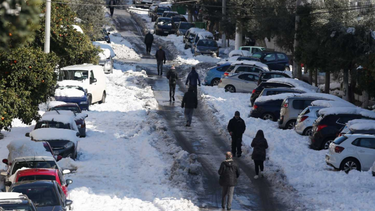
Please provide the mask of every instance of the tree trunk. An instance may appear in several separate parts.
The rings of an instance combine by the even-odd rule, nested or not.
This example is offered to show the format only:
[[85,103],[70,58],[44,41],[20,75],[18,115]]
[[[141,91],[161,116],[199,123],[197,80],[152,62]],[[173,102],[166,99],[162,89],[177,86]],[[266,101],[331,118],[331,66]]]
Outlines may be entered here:
[[315,78],[314,76],[315,85],[316,87],[320,87],[318,85],[318,69],[315,69],[314,72]]
[[188,22],[193,22],[192,11],[192,9],[188,9]]
[[305,66],[305,72],[308,71],[309,73],[309,83],[312,84],[313,82],[313,70],[312,69],[308,69],[306,64]]
[[362,108],[363,108],[367,109],[369,105],[369,95],[367,91],[365,90],[363,90],[362,93],[362,97],[363,101],[362,104]]
[[325,88],[324,92],[327,93],[329,93],[330,89],[330,71],[326,71],[325,76]]
[[300,80],[302,80],[302,68],[300,64],[297,64],[297,78]]
[[348,69],[344,69],[343,72],[343,82],[344,94],[345,92],[343,99],[347,101],[349,101],[349,71]]

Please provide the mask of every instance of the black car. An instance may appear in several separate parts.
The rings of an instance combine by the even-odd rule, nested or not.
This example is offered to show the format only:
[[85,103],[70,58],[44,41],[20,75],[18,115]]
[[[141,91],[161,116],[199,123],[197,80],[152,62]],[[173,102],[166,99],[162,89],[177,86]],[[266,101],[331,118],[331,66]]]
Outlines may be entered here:
[[258,86],[261,83],[266,81],[272,78],[291,78],[291,76],[286,73],[277,71],[270,71],[268,72],[264,72],[260,73],[260,76],[258,82]]
[[255,102],[252,111],[251,109],[250,117],[259,118],[263,118],[261,119],[275,121],[280,117],[280,113],[281,105],[283,101],[283,99],[273,99],[271,100],[263,101],[259,102]]
[[259,85],[258,86],[257,88],[252,91],[252,96],[251,94],[250,101],[252,105],[253,105],[255,101],[259,96],[261,92],[262,92],[264,88],[279,88],[277,87],[286,88],[291,88],[295,87],[291,84],[287,83],[282,83],[268,82],[264,82]]
[[195,27],[195,24],[194,23],[184,22],[180,22],[178,23],[177,24],[177,30],[176,32],[177,36],[183,35],[181,36],[184,36],[185,35],[187,30],[193,27]]
[[267,64],[270,70],[281,70],[279,71],[289,70],[289,60],[288,56],[284,53],[280,52],[262,51],[261,51],[253,54],[252,57],[258,58],[260,59],[262,63]]
[[[335,114],[322,115],[314,122],[312,132],[310,138],[310,147],[317,150],[324,149],[328,149],[330,143],[336,138],[340,131],[345,125],[349,121],[354,119],[358,119],[369,118],[360,114],[350,113],[347,112],[343,113],[336,111]],[[320,114],[325,109],[321,109],[319,112]],[[336,108],[329,108],[332,109],[338,109]],[[348,110],[352,108],[346,108]]]
[[88,116],[88,114],[83,114],[81,109],[79,105],[76,103],[67,103],[65,104],[59,105],[52,108],[49,110],[58,110],[56,111],[65,110],[69,110],[75,113],[77,116],[80,115],[80,118],[76,118],[75,121],[79,130],[80,134],[80,137],[86,137],[86,125],[85,118],[89,117]]
[[53,211],[60,210],[64,211],[69,210],[73,202],[73,201],[67,199],[64,193],[59,184],[55,181],[49,180],[50,181],[44,180],[37,181],[24,181],[13,184],[10,188],[10,192],[15,192],[22,193],[28,196],[29,199],[33,201],[39,211]]
[[153,12],[151,14],[151,21],[153,22],[157,20],[159,16],[160,18],[163,15],[164,11],[169,11],[172,9],[169,7],[163,7],[157,6]]
[[172,21],[172,27],[173,33],[176,33],[180,22],[187,22],[186,18],[185,17],[180,15],[176,15],[176,16],[171,17]]
[[18,210],[33,211],[37,211],[36,207],[35,206],[31,200],[27,197],[27,195],[19,193],[13,193],[11,194],[7,193],[3,192],[5,193],[0,193],[0,211],[3,210]]
[[161,17],[159,17],[156,21],[154,26],[154,30],[156,35],[167,35],[173,33],[172,28],[172,22],[171,18]]
[[300,93],[305,93],[304,91],[296,90],[297,89],[285,88],[264,88],[262,92],[258,95],[261,96],[267,96],[279,94],[286,93],[297,93],[302,94]]

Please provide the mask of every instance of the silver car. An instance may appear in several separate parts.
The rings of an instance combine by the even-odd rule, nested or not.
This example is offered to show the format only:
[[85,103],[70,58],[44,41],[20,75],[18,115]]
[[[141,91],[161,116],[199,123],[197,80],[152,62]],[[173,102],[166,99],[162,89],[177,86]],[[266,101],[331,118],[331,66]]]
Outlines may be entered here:
[[232,92],[236,92],[251,93],[253,89],[257,88],[257,82],[259,78],[258,74],[257,73],[253,73],[243,72],[245,73],[241,73],[226,77],[222,78],[219,84],[218,85],[219,88],[224,88],[226,92],[227,91]]
[[298,115],[296,123],[295,128],[294,128],[297,133],[301,135],[310,136],[312,132],[312,127],[314,122],[319,116],[319,114],[318,113],[321,108],[325,108],[321,106],[310,106],[306,108]]

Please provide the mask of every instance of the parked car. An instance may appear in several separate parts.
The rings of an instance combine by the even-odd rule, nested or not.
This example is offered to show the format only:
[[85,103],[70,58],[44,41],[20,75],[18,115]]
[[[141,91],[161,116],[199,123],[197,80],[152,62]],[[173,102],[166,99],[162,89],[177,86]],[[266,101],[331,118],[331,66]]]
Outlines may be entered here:
[[370,134],[375,135],[375,120],[365,119],[353,119],[355,120],[348,121],[340,132],[339,135],[340,136],[347,134]]
[[187,21],[185,17],[181,15],[176,15],[171,17],[172,23],[172,27],[173,33],[176,33],[178,29],[179,23],[184,22],[188,23],[187,22]]
[[105,42],[97,41],[93,42],[92,42],[94,46],[96,46],[100,48],[101,50],[102,51],[98,54],[99,58],[98,62],[103,68],[104,73],[109,74],[109,73],[113,73],[113,59],[116,55],[111,45]]
[[237,61],[256,61],[260,62],[260,59],[258,58],[251,57],[245,56],[241,56],[237,58]]
[[162,17],[162,16],[165,10],[166,11],[170,11],[171,9],[170,7],[158,5],[155,9],[151,14],[151,21],[153,22],[157,20],[159,18],[157,17]]
[[191,47],[194,42],[196,35],[200,32],[206,32],[206,30],[199,28],[191,27],[193,28],[188,29],[184,37],[184,40],[183,40],[185,44],[185,47],[183,48],[187,49]]
[[165,17],[159,17],[156,21],[154,27],[154,31],[156,35],[167,35],[173,33],[172,28],[171,18]]
[[279,94],[268,96],[261,96],[257,98],[250,113],[250,117],[256,118],[260,118],[266,120],[276,121],[279,118],[280,114],[281,105],[283,101],[286,97],[294,95],[293,93],[282,93],[284,94]]
[[214,86],[218,85],[222,76],[223,76],[225,71],[230,67],[230,63],[226,63],[226,64],[221,65],[210,68],[210,69],[207,73],[207,74],[204,80],[205,85],[209,85]]
[[241,46],[239,49],[239,50],[251,52],[250,53],[252,56],[253,54],[259,52],[267,50],[265,49],[267,48],[256,46]]
[[227,91],[232,93],[237,92],[249,93],[257,86],[258,74],[256,73],[251,73],[243,72],[245,73],[241,73],[227,77],[221,79],[219,85],[218,83],[218,88],[224,88],[226,92]]
[[261,51],[254,53],[252,56],[256,58],[259,58],[263,63],[267,64],[270,70],[279,70],[283,71],[285,70],[289,70],[289,60],[288,56],[284,53],[279,52]]
[[178,36],[182,35],[183,36],[185,35],[188,29],[195,27],[195,24],[194,23],[184,22],[179,22],[178,24],[177,22],[176,29],[176,35]]
[[24,194],[16,192],[0,192],[0,207],[2,211],[14,211],[12,210],[19,211],[37,211],[37,210],[33,202]]
[[106,90],[106,81],[107,79],[103,71],[103,67],[98,65],[86,64],[82,64],[80,65],[74,65],[61,68],[60,72],[61,78],[58,82],[58,86],[66,86],[71,85],[76,86],[80,86],[84,88],[88,94],[88,99],[89,105],[97,102],[101,103],[105,103],[106,95],[107,95]]
[[375,136],[366,134],[347,134],[337,138],[329,145],[329,149],[326,155],[325,160],[328,165],[341,170],[348,172],[352,170],[365,171],[369,170],[372,166],[375,160]]
[[86,124],[85,120],[88,116],[88,114],[84,114],[79,106],[75,103],[65,103],[67,104],[63,104],[55,106],[51,108],[49,108],[49,111],[54,110],[59,112],[64,110],[68,111],[72,111],[76,115],[75,120],[76,123],[79,131],[80,133],[80,137],[86,137]]
[[68,103],[78,103],[81,108],[82,109],[89,110],[88,94],[84,88],[80,86],[70,85],[66,85],[68,86],[57,86],[55,90],[54,98],[56,101],[60,101]]
[[310,137],[310,147],[314,149],[328,149],[329,145],[336,137],[339,133],[340,129],[342,129],[347,122],[354,119],[375,119],[375,113],[368,110],[355,107],[354,108],[348,107],[333,107],[331,108],[326,108],[320,109],[319,113],[320,117],[315,121],[313,125],[312,134]]
[[73,183],[73,180],[69,179],[65,179],[63,175],[59,170],[55,169],[40,168],[36,168],[34,169],[24,169],[17,172],[15,176],[15,183],[23,181],[27,181],[46,180],[53,180],[57,182],[60,186],[64,193],[67,198],[68,196],[68,186]]
[[30,133],[30,137],[32,137],[32,140],[37,141],[48,141],[51,146],[55,155],[59,155],[63,157],[63,158],[67,157],[71,157],[72,159],[76,159],[78,154],[78,151],[79,139],[76,135],[75,131],[61,129],[51,128],[40,128],[42,129],[35,130]]
[[219,57],[219,46],[218,46],[216,41],[211,39],[200,39],[196,44],[195,42],[191,48],[191,52],[192,52],[194,56],[201,55],[205,55],[205,54],[217,57],[218,55]]
[[229,52],[228,56],[231,57],[237,56],[240,57],[244,56],[249,57],[251,56],[251,53],[247,51],[239,50],[233,50]]
[[263,89],[268,88],[295,88],[292,84],[284,82],[264,82],[260,84],[252,91],[252,93],[250,97],[250,102],[253,107],[255,101],[260,95],[263,90]]
[[200,40],[212,40],[216,42],[214,39],[214,37],[212,33],[205,30],[203,31],[197,32],[194,38],[192,44],[191,42],[190,47],[192,47],[197,44]]
[[287,74],[291,72],[272,71],[268,71],[270,72],[264,72],[260,73],[259,82],[258,80],[258,85],[263,82],[265,82],[270,79],[273,78],[292,78],[291,75],[292,74]]
[[310,106],[311,103],[316,100],[324,100],[343,101],[342,99],[336,96],[328,94],[320,93],[305,93],[303,94],[294,96],[284,99],[280,113],[280,117],[278,121],[279,128],[284,129],[294,129],[298,116],[306,107]]
[[301,94],[306,92],[300,90],[289,88],[284,88],[280,87],[278,88],[264,88],[260,94],[258,95],[261,96],[267,96],[280,94],[287,93],[292,93]]
[[39,211],[53,211],[60,210],[62,211],[71,210],[71,206],[73,201],[67,199],[66,195],[65,195],[57,182],[52,180],[42,180],[38,181],[25,181],[14,184],[10,187],[11,192],[17,192],[22,193],[28,196],[35,204],[38,210]]
[[268,71],[268,67],[262,63],[255,61],[235,61],[237,62],[233,62],[229,68],[226,71],[223,76],[223,77],[230,76],[243,72],[248,72],[257,73],[264,72]]
[[177,11],[164,11],[161,17],[167,17],[171,18],[171,17],[179,15]]

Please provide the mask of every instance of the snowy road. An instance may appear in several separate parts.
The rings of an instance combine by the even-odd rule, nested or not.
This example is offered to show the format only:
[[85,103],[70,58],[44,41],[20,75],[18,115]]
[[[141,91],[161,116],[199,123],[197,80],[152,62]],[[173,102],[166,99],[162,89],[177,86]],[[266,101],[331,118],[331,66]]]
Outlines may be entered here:
[[[198,187],[191,183],[191,187],[195,190],[198,196],[198,206],[202,208],[211,209],[215,209],[221,206],[221,188],[218,184],[218,176],[217,171],[221,163],[224,159],[224,152],[229,151],[230,147],[222,134],[221,134],[212,125],[211,121],[203,109],[198,109],[195,113],[191,129],[184,126],[183,110],[180,107],[182,95],[186,90],[182,83],[179,83],[179,91],[175,94],[178,96],[176,103],[169,104],[169,94],[167,80],[162,77],[156,76],[156,64],[151,64],[150,59],[143,59],[137,63],[138,69],[145,69],[149,77],[147,80],[151,86],[158,104],[158,114],[163,117],[167,124],[167,129],[172,136],[174,136],[180,146],[186,151],[197,155],[197,159],[202,165],[203,187]],[[233,205],[233,210],[283,210],[287,208],[276,201],[272,190],[266,179],[253,181],[254,172],[249,159],[242,158],[236,159],[241,170],[241,175],[239,179],[239,185],[236,187]],[[117,28],[124,38],[133,44],[134,50],[141,54],[144,50],[141,33],[135,25],[135,21],[127,20],[131,18],[126,11],[116,12],[116,20]],[[168,51],[172,46],[168,46],[167,55],[174,54]],[[156,39],[157,43],[161,39]]]

